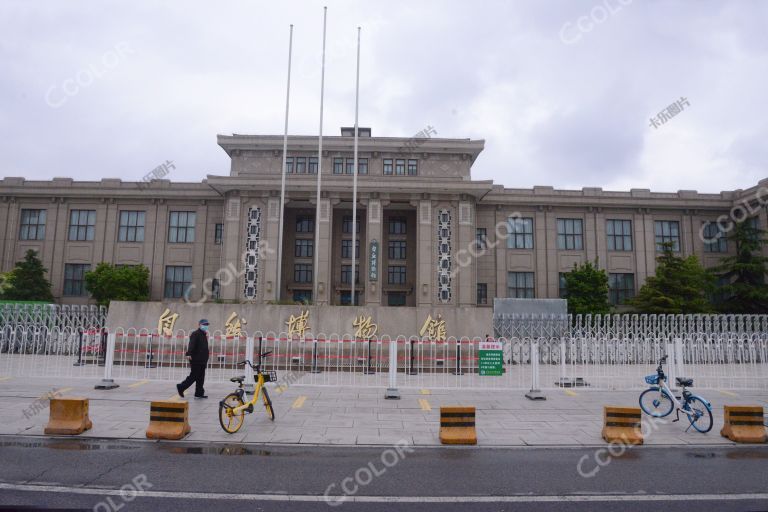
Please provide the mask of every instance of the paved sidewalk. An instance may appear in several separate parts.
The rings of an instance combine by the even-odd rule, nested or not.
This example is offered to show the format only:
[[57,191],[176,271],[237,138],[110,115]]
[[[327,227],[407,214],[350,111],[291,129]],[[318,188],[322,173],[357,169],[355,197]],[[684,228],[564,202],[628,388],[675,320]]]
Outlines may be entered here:
[[[603,405],[637,406],[638,391],[594,391],[586,389],[558,389],[545,391],[547,401],[529,401],[521,391],[487,390],[401,389],[401,400],[384,400],[384,388],[320,387],[294,385],[281,393],[270,384],[270,392],[276,413],[275,423],[270,422],[261,407],[248,417],[240,432],[231,435],[224,432],[218,423],[218,401],[236,387],[228,384],[209,384],[207,388],[208,400],[189,399],[191,432],[185,440],[197,441],[279,444],[389,445],[402,440],[417,445],[439,445],[439,407],[449,405],[468,405],[477,407],[478,444],[482,446],[601,446],[602,410]],[[83,437],[144,439],[149,417],[149,401],[171,399],[175,394],[174,383],[154,381],[122,381],[118,390],[93,390],[95,381],[86,379],[44,379],[0,376],[0,434],[43,435],[43,428],[48,419],[47,400],[42,401],[46,408],[28,418],[24,414],[45,394],[57,390],[67,396],[84,396],[90,398],[90,416],[94,426]],[[686,434],[687,422],[673,423],[671,417],[656,421],[659,426],[644,438],[647,445],[697,445],[734,444],[719,435],[723,419],[723,405],[754,404],[768,408],[768,394],[726,390],[696,389],[713,403],[714,427],[708,434],[699,434],[692,429]]]

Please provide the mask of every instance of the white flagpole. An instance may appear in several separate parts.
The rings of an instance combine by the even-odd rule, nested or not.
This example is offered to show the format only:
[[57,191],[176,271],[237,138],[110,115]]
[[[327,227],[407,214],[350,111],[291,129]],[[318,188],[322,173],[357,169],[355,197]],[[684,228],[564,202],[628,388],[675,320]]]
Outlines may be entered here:
[[319,297],[319,290],[318,286],[319,272],[320,222],[320,217],[321,213],[320,209],[321,193],[323,138],[323,115],[324,85],[325,59],[327,7],[324,6],[322,56],[320,94],[320,112],[317,173],[317,198],[315,222],[314,264],[314,268],[313,301],[316,305]]
[[360,27],[358,27],[357,50],[356,92],[355,101],[354,147],[353,160],[353,189],[352,222],[352,236],[351,251],[352,255],[351,274],[350,280],[352,284],[351,287],[351,305],[355,306],[356,284],[356,267],[355,269],[356,260],[357,218],[356,220],[357,208],[357,186],[358,164],[358,123],[359,101],[359,82],[360,60]]
[[290,87],[292,46],[293,24],[290,25],[289,40],[288,67],[286,97],[285,122],[283,145],[282,165],[281,172],[281,192],[279,212],[279,224],[277,256],[276,297],[277,301],[281,300],[282,257],[284,218],[285,188],[287,153],[288,131]]

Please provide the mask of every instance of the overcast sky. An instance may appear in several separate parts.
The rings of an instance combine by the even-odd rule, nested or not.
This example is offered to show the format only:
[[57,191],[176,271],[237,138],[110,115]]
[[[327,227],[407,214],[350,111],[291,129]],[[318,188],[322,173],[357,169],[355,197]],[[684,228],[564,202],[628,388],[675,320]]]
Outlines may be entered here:
[[[167,159],[176,165],[169,178],[175,181],[199,181],[209,174],[228,175],[229,159],[216,142],[216,134],[283,134],[289,23],[295,25],[289,134],[316,134],[318,130],[322,6],[328,5],[325,120],[325,135],[338,135],[340,126],[353,124],[356,26],[362,26],[360,126],[372,126],[374,136],[411,136],[431,125],[440,137],[486,139],[486,148],[473,166],[474,179],[491,179],[508,187],[550,185],[560,188],[598,186],[611,191],[645,187],[660,191],[688,189],[711,192],[749,187],[768,175],[768,1],[573,0],[455,1],[394,0],[380,1],[209,1],[0,0],[0,174],[37,179],[67,176],[83,181],[110,177],[138,180]],[[660,123],[658,115],[680,100],[684,110]]]

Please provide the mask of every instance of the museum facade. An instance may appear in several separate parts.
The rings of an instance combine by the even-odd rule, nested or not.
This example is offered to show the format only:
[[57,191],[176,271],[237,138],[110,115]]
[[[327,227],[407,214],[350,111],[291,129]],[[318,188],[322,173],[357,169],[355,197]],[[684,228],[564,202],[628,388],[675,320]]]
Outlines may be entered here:
[[[559,298],[563,291],[563,274],[580,262],[595,261],[610,274],[611,301],[617,305],[634,295],[654,269],[660,245],[668,241],[680,255],[695,254],[708,267],[735,250],[721,234],[732,218],[749,218],[763,229],[767,224],[761,183],[748,189],[706,194],[686,190],[663,194],[644,189],[616,192],[593,188],[560,191],[546,185],[523,189],[470,179],[472,166],[484,148],[484,141],[471,139],[372,137],[370,129],[359,129],[357,225],[353,249],[352,204],[353,140],[350,128],[342,128],[341,136],[326,136],[320,162],[317,136],[288,137],[283,228],[279,236],[283,147],[283,136],[219,135],[218,143],[231,159],[230,176],[212,176],[194,183],[156,179],[146,182],[127,182],[110,177],[91,183],[63,177],[44,182],[9,176],[0,181],[1,271],[8,271],[30,248],[38,252],[48,272],[56,300],[65,303],[88,303],[83,275],[102,261],[120,265],[145,265],[151,271],[151,299],[159,301],[310,302],[319,305],[350,305],[354,273],[357,304],[369,306],[491,306],[495,297]],[[316,173],[321,163],[322,187],[318,206]],[[352,250],[358,267],[352,271]]]

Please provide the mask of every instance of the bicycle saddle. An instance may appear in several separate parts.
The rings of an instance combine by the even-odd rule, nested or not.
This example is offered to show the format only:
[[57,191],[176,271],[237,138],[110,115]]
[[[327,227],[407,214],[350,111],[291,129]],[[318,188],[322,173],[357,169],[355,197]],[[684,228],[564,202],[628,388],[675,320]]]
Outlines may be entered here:
[[232,382],[241,383],[245,380],[245,376],[237,376],[239,377],[234,377],[230,378],[231,383]]
[[676,380],[677,384],[681,386],[686,387],[693,386],[693,380],[694,379],[690,378],[677,377]]

